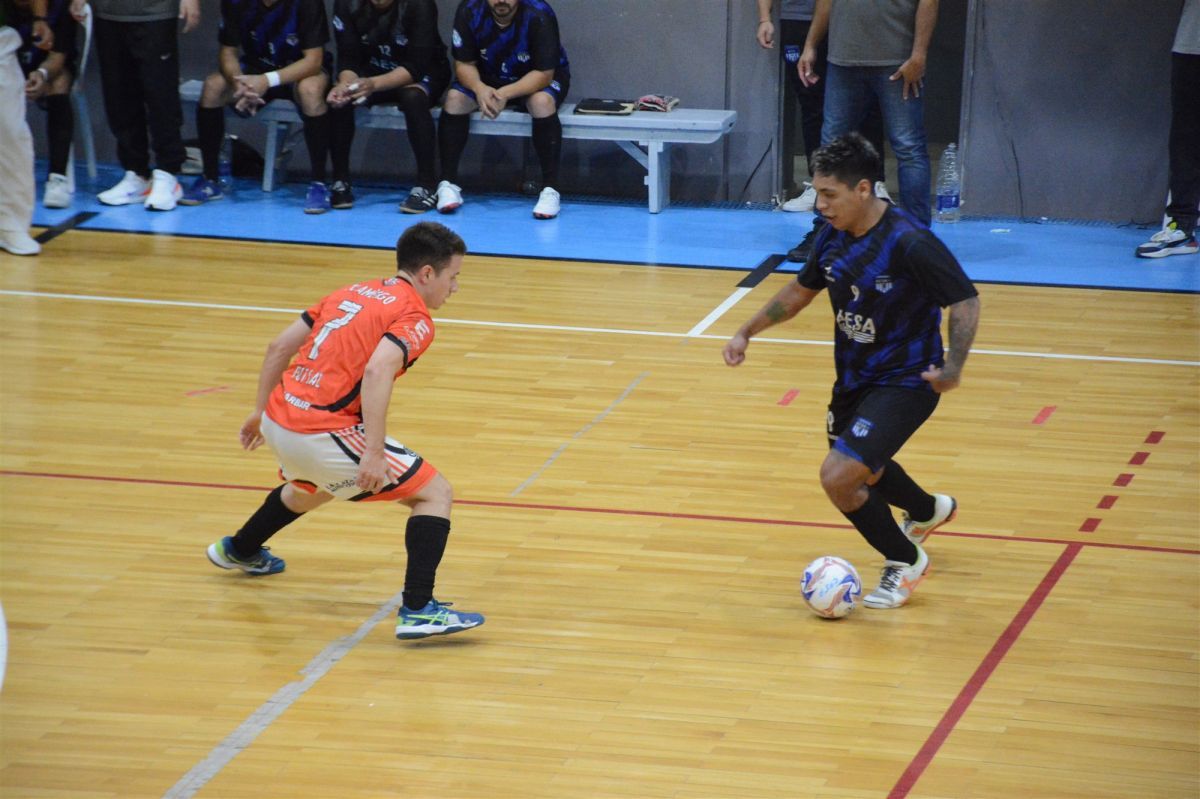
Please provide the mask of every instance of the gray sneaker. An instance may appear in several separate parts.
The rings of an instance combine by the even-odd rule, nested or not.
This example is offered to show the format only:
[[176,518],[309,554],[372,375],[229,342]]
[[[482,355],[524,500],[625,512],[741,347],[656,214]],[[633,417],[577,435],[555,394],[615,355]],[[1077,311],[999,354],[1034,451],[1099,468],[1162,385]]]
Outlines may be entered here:
[[411,214],[420,214],[434,209],[437,205],[437,195],[421,186],[416,186],[411,190],[409,195],[399,206],[400,212]]

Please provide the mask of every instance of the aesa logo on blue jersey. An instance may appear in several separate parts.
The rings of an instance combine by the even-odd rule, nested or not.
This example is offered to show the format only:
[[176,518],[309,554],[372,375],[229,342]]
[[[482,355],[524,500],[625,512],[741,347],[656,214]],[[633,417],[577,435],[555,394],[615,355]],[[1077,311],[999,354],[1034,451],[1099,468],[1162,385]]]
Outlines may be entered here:
[[461,47],[463,43],[462,39],[456,28],[452,33],[452,42],[455,47]]
[[875,282],[875,288],[878,292],[886,294],[892,289],[894,284],[890,275],[883,274],[876,277]]
[[286,41],[289,46],[294,47],[298,46],[299,42],[298,35],[294,34],[290,34],[286,37]]
[[851,428],[851,434],[856,437],[861,438],[867,436],[873,427],[873,423],[869,420],[859,417],[854,422]]
[[529,53],[525,52],[519,52],[516,57],[518,62],[525,63],[530,61],[530,57]]
[[335,14],[332,19],[332,24],[335,30],[340,32],[344,31],[344,24],[340,17]]

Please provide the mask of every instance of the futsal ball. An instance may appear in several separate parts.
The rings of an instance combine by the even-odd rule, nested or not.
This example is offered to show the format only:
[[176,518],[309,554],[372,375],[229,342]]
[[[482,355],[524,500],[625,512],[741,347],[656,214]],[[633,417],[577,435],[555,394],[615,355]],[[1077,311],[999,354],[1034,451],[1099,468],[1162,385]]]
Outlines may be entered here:
[[806,567],[801,584],[802,595],[809,608],[820,617],[831,619],[842,618],[853,611],[862,592],[861,581],[854,567],[846,560],[833,556],[824,556],[816,559]]

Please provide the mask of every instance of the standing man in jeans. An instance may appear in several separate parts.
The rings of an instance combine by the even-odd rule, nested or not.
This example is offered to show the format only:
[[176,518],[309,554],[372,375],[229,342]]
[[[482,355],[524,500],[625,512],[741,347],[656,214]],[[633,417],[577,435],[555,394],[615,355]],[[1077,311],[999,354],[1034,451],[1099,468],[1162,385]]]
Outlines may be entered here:
[[822,134],[822,146],[857,128],[871,103],[878,102],[882,111],[885,131],[896,157],[901,206],[927,227],[930,223],[931,172],[923,119],[923,90],[928,48],[937,20],[938,0],[891,0],[885,4],[870,0],[818,0],[800,63],[800,79],[807,85],[814,85],[821,77],[814,71],[819,43],[829,34],[828,61]]
[[[142,203],[147,210],[172,211],[183,193],[177,178],[186,156],[181,134],[182,110],[179,95],[180,70],[177,21],[182,20],[185,34],[200,24],[199,0],[90,0],[96,17],[93,30],[97,46],[104,103],[108,124],[116,139],[118,159],[125,172],[119,183],[98,195],[99,201],[110,206]],[[88,0],[71,0],[71,15],[80,20]],[[156,168],[151,172],[149,151],[153,146]]]

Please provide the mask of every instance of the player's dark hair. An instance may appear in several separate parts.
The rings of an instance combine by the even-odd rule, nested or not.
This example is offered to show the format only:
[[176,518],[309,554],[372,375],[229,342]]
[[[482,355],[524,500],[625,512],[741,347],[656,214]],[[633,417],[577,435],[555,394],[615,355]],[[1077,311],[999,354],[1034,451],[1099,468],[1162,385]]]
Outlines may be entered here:
[[467,251],[465,243],[458,234],[441,224],[434,222],[420,222],[410,227],[399,237],[396,246],[397,270],[415,274],[424,264],[430,264],[438,274],[447,266],[454,255],[465,255]]
[[852,132],[835,139],[814,152],[811,164],[813,173],[831,177],[848,186],[855,187],[862,179],[872,183],[880,170],[880,156],[870,142],[856,132]]

